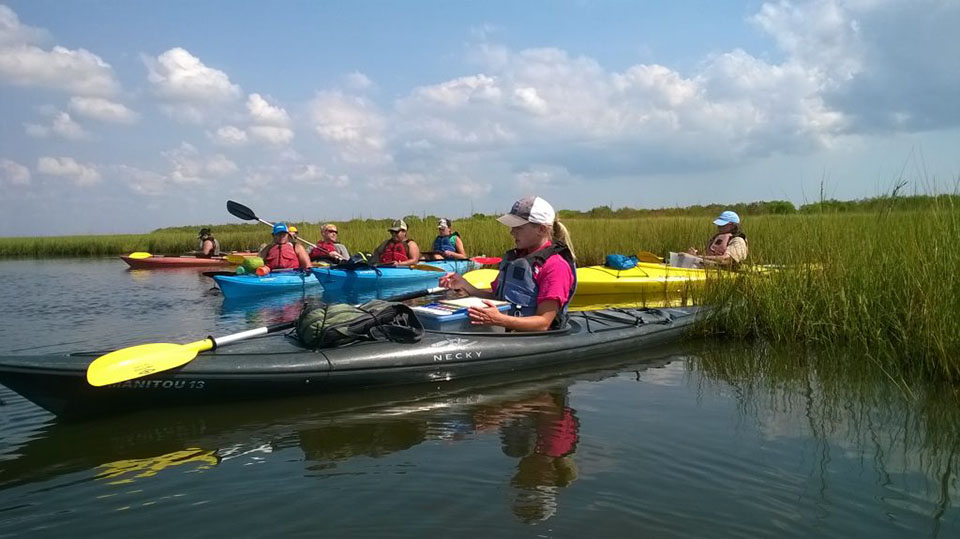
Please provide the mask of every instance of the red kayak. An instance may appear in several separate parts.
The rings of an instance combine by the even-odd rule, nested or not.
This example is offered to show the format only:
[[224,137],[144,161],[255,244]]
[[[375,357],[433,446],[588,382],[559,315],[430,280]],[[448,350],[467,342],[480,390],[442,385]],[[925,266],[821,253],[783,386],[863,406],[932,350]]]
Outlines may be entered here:
[[[200,268],[237,266],[237,264],[231,263],[226,256],[211,258],[205,258],[193,256],[173,256],[153,255],[145,257],[133,257],[128,255],[119,257],[129,265],[131,269],[151,269],[174,268]],[[258,253],[246,252],[237,252],[230,255],[249,256],[256,256]]]

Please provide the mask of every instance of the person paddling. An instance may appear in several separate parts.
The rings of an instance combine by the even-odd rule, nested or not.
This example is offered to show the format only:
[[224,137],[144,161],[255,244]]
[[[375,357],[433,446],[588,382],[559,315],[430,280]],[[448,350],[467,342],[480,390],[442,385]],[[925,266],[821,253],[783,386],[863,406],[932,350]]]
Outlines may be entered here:
[[748,254],[748,247],[746,237],[740,227],[740,217],[736,212],[727,210],[722,213],[712,222],[718,227],[717,231],[707,244],[703,253],[692,247],[688,250],[689,254],[699,256],[705,265],[714,265],[734,268],[744,261]]
[[394,220],[392,225],[388,230],[392,237],[380,244],[373,253],[373,261],[377,264],[393,264],[399,266],[405,266],[418,264],[420,256],[420,249],[416,242],[407,238],[407,225],[403,219]]
[[497,220],[510,228],[510,233],[514,240],[515,248],[505,253],[499,267],[499,273],[490,290],[479,290],[457,273],[449,273],[440,279],[440,285],[481,298],[507,301],[515,306],[519,316],[500,312],[493,302],[485,301],[486,306],[481,308],[471,307],[468,312],[472,324],[479,325],[494,325],[517,331],[542,331],[564,327],[566,322],[568,305],[576,290],[576,265],[571,239],[565,226],[557,220],[553,207],[540,197],[530,196],[516,201],[509,212]]
[[272,270],[283,269],[299,269],[307,272],[311,267],[310,259],[305,249],[300,245],[293,242],[288,226],[283,222],[279,222],[273,225],[273,242],[260,250],[259,256],[264,260],[264,264]]
[[219,257],[221,254],[219,241],[214,237],[210,228],[201,228],[198,234],[198,247],[196,256],[200,258],[206,258]]
[[453,230],[453,224],[451,220],[441,217],[438,221],[438,234],[433,242],[432,251],[425,253],[423,259],[430,260],[458,259],[462,260],[467,258],[464,246],[459,234]]
[[321,229],[321,240],[317,244],[310,252],[310,259],[314,261],[322,261],[336,263],[349,259],[350,255],[347,249],[343,244],[338,242],[339,237],[339,233],[337,225],[329,223],[323,225]]

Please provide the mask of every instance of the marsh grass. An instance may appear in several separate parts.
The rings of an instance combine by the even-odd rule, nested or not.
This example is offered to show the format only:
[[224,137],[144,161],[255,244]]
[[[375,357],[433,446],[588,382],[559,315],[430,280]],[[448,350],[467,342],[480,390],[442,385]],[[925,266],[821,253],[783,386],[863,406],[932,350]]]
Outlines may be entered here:
[[823,214],[806,217],[772,217],[753,223],[758,238],[764,238],[762,254],[759,258],[785,265],[787,269],[762,277],[730,276],[709,281],[702,302],[719,307],[706,325],[708,331],[722,332],[738,337],[754,337],[777,343],[787,343],[824,348],[843,348],[861,351],[877,369],[896,381],[904,372],[918,372],[938,378],[960,380],[960,274],[957,270],[960,263],[960,209],[947,204],[923,211],[850,215]]
[[[864,213],[800,213],[777,215],[744,216],[753,264],[781,264],[787,269],[761,277],[727,273],[710,281],[695,301],[719,307],[703,326],[703,331],[781,343],[862,350],[891,380],[908,370],[953,380],[960,380],[960,209],[951,196],[916,211],[890,211],[886,208]],[[606,218],[575,218],[564,221],[571,233],[580,265],[602,264],[606,253],[632,254],[641,249],[661,254],[703,245],[715,229],[707,217],[659,216],[630,219]],[[197,226],[158,230],[145,235],[83,236],[31,238],[0,238],[0,256],[110,256],[136,251],[175,255],[195,248]],[[513,245],[508,230],[489,216],[454,221],[470,255],[498,256]],[[338,223],[341,239],[351,251],[371,251],[388,236],[389,220],[357,220]],[[253,250],[270,239],[270,229],[260,224],[213,225],[224,250]],[[434,217],[406,217],[410,237],[417,240],[423,250],[429,250],[436,232]],[[295,223],[303,237],[314,242],[320,236],[320,223]]]

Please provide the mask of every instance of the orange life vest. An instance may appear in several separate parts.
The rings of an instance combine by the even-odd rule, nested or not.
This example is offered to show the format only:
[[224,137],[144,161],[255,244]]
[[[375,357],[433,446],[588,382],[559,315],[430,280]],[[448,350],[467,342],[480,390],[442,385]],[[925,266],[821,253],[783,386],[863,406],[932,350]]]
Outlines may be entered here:
[[268,250],[264,259],[264,263],[272,269],[295,269],[300,267],[300,262],[294,246],[288,242],[283,244],[273,244]]

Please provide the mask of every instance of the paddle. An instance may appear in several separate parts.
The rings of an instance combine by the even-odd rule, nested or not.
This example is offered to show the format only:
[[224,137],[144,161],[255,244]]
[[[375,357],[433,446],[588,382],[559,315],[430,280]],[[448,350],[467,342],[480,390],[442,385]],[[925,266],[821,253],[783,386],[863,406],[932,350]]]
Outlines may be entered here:
[[[208,337],[202,340],[186,344],[154,343],[138,345],[111,352],[97,358],[87,367],[87,380],[90,385],[100,387],[125,381],[176,368],[186,364],[192,360],[199,354],[232,343],[280,331],[294,327],[296,320],[249,330],[220,337]],[[447,289],[441,287],[435,287],[386,298],[385,301],[402,301],[437,293]]]
[[[228,200],[226,205],[229,213],[243,220],[256,220],[273,228],[274,224],[258,217],[250,208],[246,206],[231,200]],[[296,235],[295,239],[315,249],[316,245]]]
[[647,251],[638,251],[636,254],[637,259],[639,262],[652,263],[663,263],[664,259],[661,257],[651,252]]

